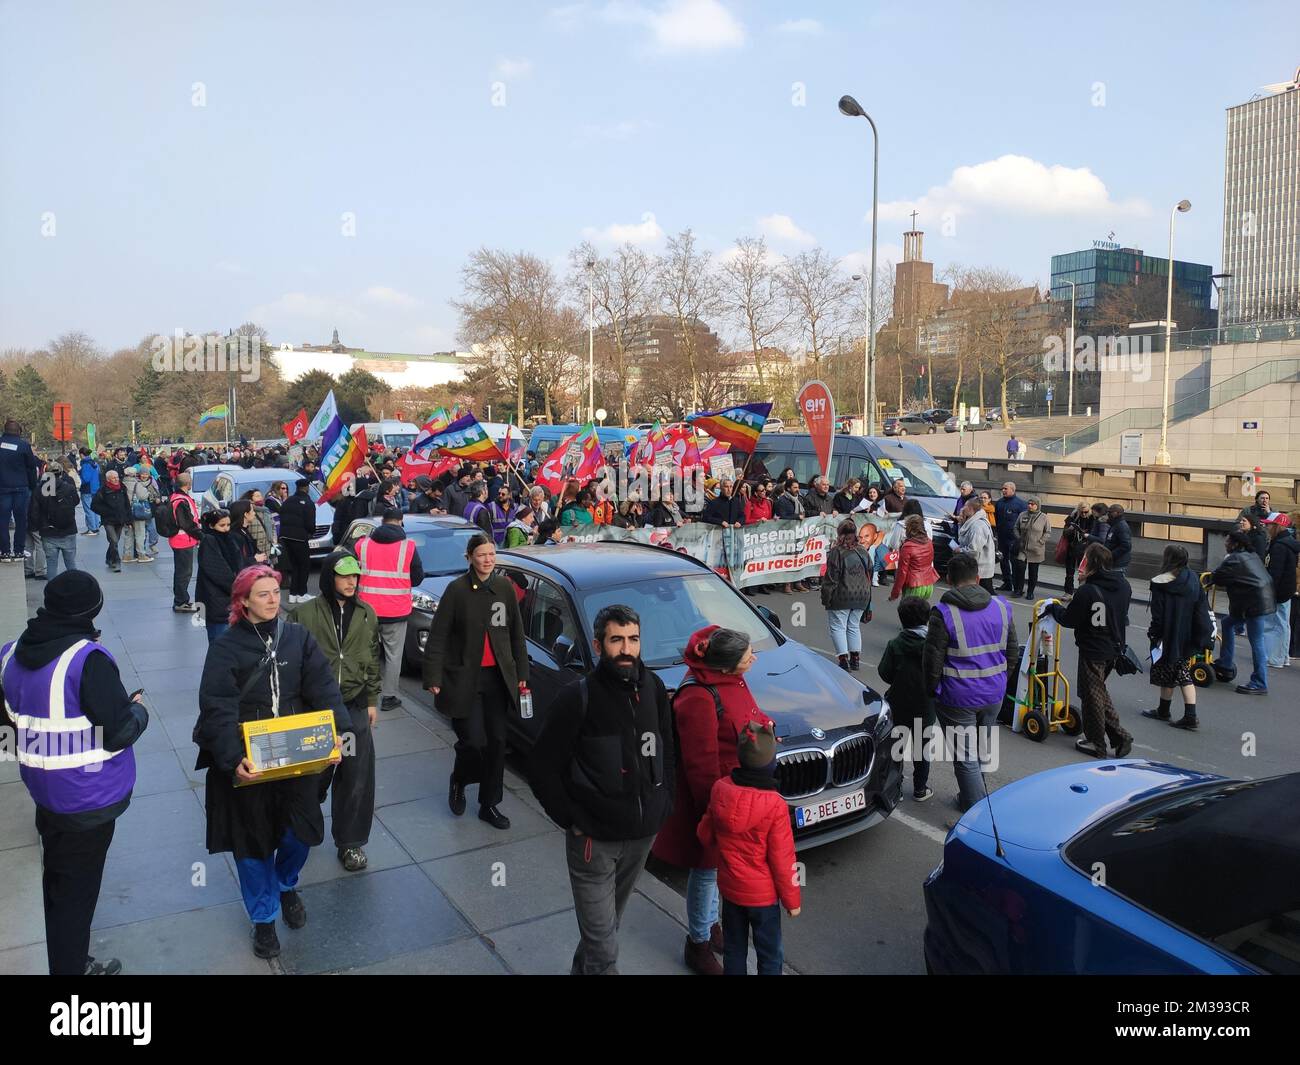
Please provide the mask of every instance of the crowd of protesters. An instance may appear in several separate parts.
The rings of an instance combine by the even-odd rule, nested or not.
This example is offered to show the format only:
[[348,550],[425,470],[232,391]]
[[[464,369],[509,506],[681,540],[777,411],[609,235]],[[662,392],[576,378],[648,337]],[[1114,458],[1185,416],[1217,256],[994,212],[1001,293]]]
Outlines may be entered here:
[[[333,550],[321,564],[315,592],[308,591],[320,457],[312,447],[116,448],[42,459],[9,422],[0,441],[0,553],[47,584],[46,605],[18,643],[4,687],[28,700],[103,602],[97,581],[76,570],[76,537],[105,536],[107,571],[153,561],[161,537],[174,555],[173,610],[202,614],[209,643],[194,734],[205,779],[209,850],[232,852],[258,957],[278,955],[277,918],[296,931],[307,923],[296,881],[311,848],[324,842],[324,802],[331,801],[333,844],[345,871],[366,869],[376,787],[372,729],[380,712],[401,706],[397,682],[422,564],[402,525],[407,514],[451,514],[478,527],[466,553],[466,571],[443,592],[423,655],[423,685],[453,722],[457,740],[447,804],[460,817],[473,786],[480,819],[499,831],[511,828],[502,806],[507,723],[531,699],[519,586],[497,567],[497,549],[558,543],[585,526],[672,528],[699,522],[727,530],[808,517],[839,518],[821,575],[783,586],[788,593],[818,587],[839,667],[859,673],[874,588],[888,582],[899,620],[878,667],[898,724],[916,729],[990,729],[1003,713],[1021,663],[1021,643],[1007,597],[1035,601],[1048,552],[1065,568],[1065,595],[1030,623],[1072,628],[1078,648],[1076,691],[1082,704],[1081,754],[1125,757],[1134,745],[1109,696],[1108,680],[1127,650],[1132,536],[1121,505],[1079,503],[1056,536],[1039,500],[1004,483],[996,498],[963,482],[950,520],[945,590],[935,563],[935,522],[899,478],[890,484],[800,482],[793,474],[707,481],[704,498],[679,503],[671,491],[622,499],[569,478],[555,496],[532,480],[539,467],[531,451],[518,463],[463,463],[435,476],[404,477],[402,456],[376,446],[348,492],[334,497]],[[580,934],[573,973],[617,972],[617,925],[649,853],[688,871],[685,962],[697,974],[743,973],[751,939],[763,974],[781,972],[780,911],[800,913],[789,815],[776,783],[776,723],[756,704],[743,678],[756,659],[745,634],[708,625],[681,650],[688,676],[674,699],[640,659],[640,618],[627,606],[602,609],[590,635],[598,665],[552,702],[530,764],[532,786],[546,811],[562,827]],[[1188,668],[1216,639],[1208,595],[1220,588],[1227,601],[1216,668],[1223,680],[1235,675],[1235,637],[1248,637],[1254,662],[1240,694],[1267,694],[1269,668],[1286,668],[1293,650],[1299,514],[1278,514],[1265,491],[1238,518],[1223,562],[1202,581],[1189,569],[1186,550],[1170,544],[1151,583],[1150,678],[1160,701],[1143,715],[1195,731],[1197,694]],[[68,846],[59,833],[97,831],[78,861],[75,890],[47,892],[51,972],[115,972],[120,966],[88,957],[87,885],[97,890],[115,819],[135,779],[126,757],[73,823],[37,818],[48,851]],[[310,708],[331,710],[342,744],[322,775],[260,783],[241,741],[240,723]],[[112,725],[104,750],[127,754],[149,719],[116,680],[116,665],[92,657],[79,664],[86,717]],[[198,514],[190,469],[213,462],[287,472],[268,488]],[[984,758],[977,744],[953,754],[960,810],[982,798]],[[929,754],[912,752],[912,798],[931,798]],[[881,539],[862,539],[857,515],[895,518]],[[374,520],[364,536],[344,538],[359,517]],[[93,672],[104,687],[94,695],[84,688]],[[1170,713],[1175,690],[1184,702],[1180,719]]]

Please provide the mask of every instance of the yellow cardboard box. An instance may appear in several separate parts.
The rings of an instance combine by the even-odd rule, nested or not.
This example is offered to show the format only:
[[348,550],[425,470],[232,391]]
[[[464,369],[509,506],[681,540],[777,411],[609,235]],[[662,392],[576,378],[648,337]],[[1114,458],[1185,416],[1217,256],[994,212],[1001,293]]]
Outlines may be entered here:
[[[241,724],[246,755],[261,776],[253,784],[318,773],[325,769],[338,743],[333,711],[316,711],[246,722]],[[243,786],[236,776],[236,786]]]

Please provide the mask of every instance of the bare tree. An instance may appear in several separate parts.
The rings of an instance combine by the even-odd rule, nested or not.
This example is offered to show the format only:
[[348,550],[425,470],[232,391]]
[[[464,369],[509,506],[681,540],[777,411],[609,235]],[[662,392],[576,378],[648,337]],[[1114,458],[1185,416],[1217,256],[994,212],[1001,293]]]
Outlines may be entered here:
[[840,322],[853,288],[853,282],[843,272],[838,263],[821,248],[816,248],[787,260],[780,270],[781,281],[793,308],[792,320],[797,327],[805,356],[812,360],[814,377],[820,375],[822,359],[833,346]]
[[629,396],[632,365],[629,355],[631,344],[650,316],[654,294],[655,260],[630,242],[610,256],[602,258],[590,243],[585,242],[569,254],[572,265],[570,285],[575,297],[585,303],[590,277],[597,320],[601,321],[610,354],[610,367],[620,407],[622,425],[629,423]]
[[696,326],[719,309],[719,281],[711,269],[709,253],[698,248],[693,232],[689,228],[668,240],[667,251],[658,264],[656,283],[659,303],[664,312],[674,319],[681,351],[686,359],[691,379],[692,404],[695,410],[700,410],[700,370]]
[[[961,272],[961,289],[954,293],[953,304],[961,310],[964,344],[980,374],[980,404],[984,406],[983,373],[990,372],[997,376],[1003,425],[1009,429],[1008,384],[1032,370],[1035,354],[1042,349],[1030,339],[1031,321],[1027,316],[1027,309],[1039,301],[1036,286],[1024,286],[1019,278],[1008,272],[991,268],[976,268]],[[954,392],[953,407],[957,406],[959,386]]]
[[534,329],[526,276],[544,265],[532,255],[481,248],[472,254],[462,271],[463,299],[451,303],[461,314],[460,337],[465,343],[480,350],[482,362],[491,365],[504,376],[515,392],[517,420],[523,424],[525,381],[533,347]]
[[762,398],[770,398],[763,357],[764,349],[773,345],[790,319],[791,307],[787,290],[781,284],[764,239],[744,237],[735,242],[736,254],[723,263],[719,275],[719,293],[721,304],[728,316],[741,330],[752,352]]

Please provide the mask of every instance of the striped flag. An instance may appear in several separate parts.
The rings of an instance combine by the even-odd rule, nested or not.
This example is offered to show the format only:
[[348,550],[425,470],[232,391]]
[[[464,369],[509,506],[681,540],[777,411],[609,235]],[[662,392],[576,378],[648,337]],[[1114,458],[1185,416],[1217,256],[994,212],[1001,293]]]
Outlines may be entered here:
[[366,440],[364,430],[359,428],[355,438],[336,414],[322,435],[320,468],[321,479],[325,486],[321,499],[327,501],[333,499],[354,481],[356,472],[366,463]]
[[209,421],[218,420],[223,420],[229,418],[229,409],[228,405],[223,403],[214,406],[202,412],[197,422],[201,426],[205,424]]
[[504,460],[504,456],[472,413],[468,413],[452,422],[441,431],[430,434],[422,434],[412,447],[412,451],[422,457],[435,450],[470,461]]
[[734,406],[713,412],[699,412],[687,416],[687,422],[714,438],[748,454],[753,452],[772,408],[772,403],[754,403]]

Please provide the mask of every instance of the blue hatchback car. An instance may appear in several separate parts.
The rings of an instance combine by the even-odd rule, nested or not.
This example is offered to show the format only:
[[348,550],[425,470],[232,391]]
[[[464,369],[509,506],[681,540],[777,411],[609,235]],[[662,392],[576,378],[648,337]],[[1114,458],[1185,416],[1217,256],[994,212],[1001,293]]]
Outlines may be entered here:
[[947,838],[942,861],[923,885],[928,919],[924,942],[927,971],[939,974],[1300,974],[1300,779],[1300,773],[1257,780],[1234,780],[1160,763],[1132,760],[1084,763],[1041,772],[1001,788],[966,812]]

